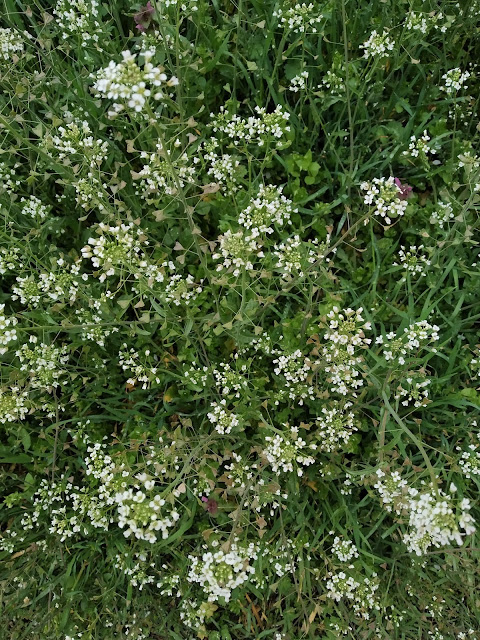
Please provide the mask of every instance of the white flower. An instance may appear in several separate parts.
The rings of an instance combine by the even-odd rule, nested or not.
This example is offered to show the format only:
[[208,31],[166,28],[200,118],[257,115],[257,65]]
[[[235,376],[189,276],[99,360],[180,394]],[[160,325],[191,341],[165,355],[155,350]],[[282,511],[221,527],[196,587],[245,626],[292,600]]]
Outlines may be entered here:
[[290,223],[292,213],[297,213],[299,209],[293,208],[292,201],[285,197],[282,192],[284,188],[270,185],[262,185],[259,189],[257,196],[251,200],[250,204],[240,213],[238,220],[239,224],[249,231],[252,237],[255,238],[262,234],[272,234],[274,231],[273,225],[280,228],[286,224]]
[[224,235],[219,236],[219,252],[212,254],[213,260],[223,259],[223,262],[217,266],[216,271],[227,270],[237,277],[244,271],[253,271],[256,258],[260,258],[264,256],[261,243],[254,239],[253,235],[248,234],[241,230],[234,233],[228,229]]
[[219,434],[224,435],[231,433],[232,430],[240,424],[239,417],[234,412],[230,411],[226,408],[226,400],[222,399],[219,403],[214,402],[211,404],[210,411],[207,415],[208,419],[215,425],[215,429]]
[[[427,267],[431,265],[431,261],[422,252],[424,245],[414,246],[410,246],[408,250],[402,245],[398,254],[398,257],[401,263],[394,262],[392,266],[402,266],[404,269],[406,274],[410,274],[413,276],[426,276],[427,272]],[[405,281],[406,277],[405,275],[401,280]]]
[[283,111],[279,104],[272,113],[268,113],[264,107],[255,106],[255,111],[259,117],[251,116],[247,118],[242,118],[235,114],[230,114],[222,106],[219,115],[210,114],[213,119],[210,125],[214,132],[219,132],[224,134],[228,138],[237,146],[245,144],[256,144],[261,147],[270,139],[274,142],[279,141],[290,130],[290,126],[288,125],[289,115],[288,111]]
[[388,31],[384,30],[382,34],[378,34],[376,30],[374,30],[368,39],[360,46],[364,49],[364,53],[363,57],[367,59],[371,57],[375,57],[382,58],[388,56],[390,51],[394,50],[395,42],[388,37]]
[[294,77],[293,77],[288,88],[292,92],[296,93],[306,88],[306,82],[308,79],[309,75],[308,71],[304,71]]
[[284,28],[287,33],[318,33],[318,25],[323,21],[323,16],[319,11],[318,5],[311,3],[296,3],[292,6],[285,5],[277,9],[273,12],[273,16],[279,19],[280,23]]
[[306,450],[315,450],[316,445],[308,445],[298,434],[298,428],[291,427],[289,432],[284,432],[283,435],[267,436],[265,439],[267,444],[263,452],[265,457],[271,466],[274,473],[285,472],[293,472],[295,466],[298,477],[303,475],[303,466],[308,466],[315,463],[315,458],[306,454]]
[[432,155],[437,153],[435,149],[428,145],[431,138],[428,134],[427,130],[424,130],[423,135],[418,138],[414,135],[411,136],[409,145],[409,149],[403,152],[403,155],[415,158],[419,157],[426,160],[428,154],[432,154]]
[[[4,61],[10,61],[13,59],[13,55],[24,51],[24,45],[23,38],[19,32],[9,28],[0,28],[0,64]],[[25,37],[30,37],[29,34],[25,33]]]
[[34,219],[38,220],[42,220],[46,218],[49,213],[50,209],[47,205],[44,205],[40,199],[35,196],[31,195],[28,199],[22,197],[19,202],[23,204],[21,211],[22,215],[29,216]]
[[471,74],[467,71],[462,72],[460,68],[453,68],[448,71],[442,75],[442,79],[444,82],[440,87],[441,90],[445,92],[449,95],[453,95],[463,87],[467,88],[466,83]]
[[452,220],[454,218],[454,214],[451,203],[444,203],[440,201],[436,204],[436,209],[432,213],[430,219],[430,223],[439,226],[442,230],[445,224]]
[[102,33],[98,10],[99,6],[97,0],[59,0],[53,10],[56,17],[57,23],[61,30],[63,39],[73,38],[72,36],[80,37],[82,46],[85,47],[91,41],[98,45]]
[[392,222],[391,218],[396,218],[404,215],[407,205],[407,201],[400,198],[401,192],[395,183],[394,177],[383,178],[374,178],[372,182],[363,182],[360,187],[366,193],[364,197],[364,203],[374,207],[374,215],[381,216],[389,226]]
[[127,107],[137,112],[142,112],[147,102],[151,99],[158,101],[164,99],[164,94],[159,88],[163,86],[171,87],[178,84],[177,78],[173,77],[169,79],[162,69],[153,65],[150,61],[152,52],[148,51],[142,52],[145,61],[142,69],[137,62],[137,55],[127,50],[122,52],[123,59],[120,63],[110,62],[108,66],[95,74],[95,81],[93,87],[96,96],[115,100],[109,116],[114,117]]
[[258,558],[258,546],[252,543],[247,546],[243,546],[236,540],[228,544],[228,550],[220,549],[212,551],[207,551],[200,557],[192,556],[188,557],[191,563],[190,570],[187,578],[188,582],[195,582],[199,584],[210,602],[214,602],[223,599],[226,603],[230,600],[232,590],[248,581],[255,571],[251,563]]
[[316,418],[316,422],[318,429],[316,435],[318,439],[318,449],[325,452],[331,452],[336,451],[347,445],[352,435],[357,429],[354,423],[355,415],[347,410],[352,406],[348,401],[342,406],[336,402],[331,408],[322,407],[322,416]]
[[343,540],[337,536],[334,539],[332,547],[332,551],[337,557],[341,562],[347,562],[354,558],[358,558],[359,554],[357,549],[353,542],[349,540]]

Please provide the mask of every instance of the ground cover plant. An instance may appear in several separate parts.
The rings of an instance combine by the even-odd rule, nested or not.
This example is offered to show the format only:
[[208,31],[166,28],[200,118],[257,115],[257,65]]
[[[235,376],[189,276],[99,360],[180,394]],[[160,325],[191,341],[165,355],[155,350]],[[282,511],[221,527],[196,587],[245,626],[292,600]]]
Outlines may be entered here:
[[159,0],[142,5],[120,0],[3,0],[0,33],[0,357],[0,522],[0,638],[8,640],[193,640],[380,638],[456,640],[480,638],[479,568],[480,396],[479,220],[480,196],[479,110],[480,2],[359,1]]

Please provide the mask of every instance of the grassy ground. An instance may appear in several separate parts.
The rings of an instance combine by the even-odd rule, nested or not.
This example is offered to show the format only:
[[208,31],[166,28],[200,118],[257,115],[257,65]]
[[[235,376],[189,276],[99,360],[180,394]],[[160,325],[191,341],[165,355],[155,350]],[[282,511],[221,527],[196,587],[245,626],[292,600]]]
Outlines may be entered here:
[[190,640],[382,638],[404,640],[480,638],[478,496],[480,474],[479,229],[480,184],[479,109],[480,2],[476,1],[275,2],[215,0],[158,0],[143,6],[124,1],[3,1],[0,31],[0,372],[0,521],[1,640]]

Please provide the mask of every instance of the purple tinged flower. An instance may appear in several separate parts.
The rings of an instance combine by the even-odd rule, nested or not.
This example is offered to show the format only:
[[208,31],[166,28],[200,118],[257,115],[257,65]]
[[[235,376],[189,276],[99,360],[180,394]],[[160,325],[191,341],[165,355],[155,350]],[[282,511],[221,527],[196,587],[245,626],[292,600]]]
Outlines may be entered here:
[[395,178],[394,181],[399,191],[399,195],[398,196],[400,200],[405,200],[409,198],[412,194],[413,189],[410,185],[406,184],[402,184],[399,178]]
[[216,515],[218,511],[218,504],[215,500],[211,498],[207,498],[204,496],[202,496],[201,499],[205,504],[206,511],[212,515]]
[[151,20],[154,13],[155,9],[152,5],[150,0],[148,1],[145,7],[141,7],[138,13],[134,15],[134,19],[136,26],[139,31],[144,32],[150,27]]

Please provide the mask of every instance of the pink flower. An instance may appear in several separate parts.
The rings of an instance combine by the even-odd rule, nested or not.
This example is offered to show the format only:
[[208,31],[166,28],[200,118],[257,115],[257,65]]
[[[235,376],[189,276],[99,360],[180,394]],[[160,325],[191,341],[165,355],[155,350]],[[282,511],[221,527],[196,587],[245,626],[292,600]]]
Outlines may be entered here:
[[407,184],[402,184],[399,178],[395,178],[394,181],[399,191],[399,196],[398,196],[400,200],[405,200],[409,198],[412,194],[413,188]]
[[206,511],[212,515],[216,515],[218,511],[218,504],[215,500],[211,498],[207,498],[204,496],[202,496],[201,499],[205,504]]
[[145,7],[141,7],[138,13],[134,15],[134,19],[136,26],[139,31],[144,32],[150,27],[151,20],[154,13],[155,9],[152,5],[150,0],[148,1]]

